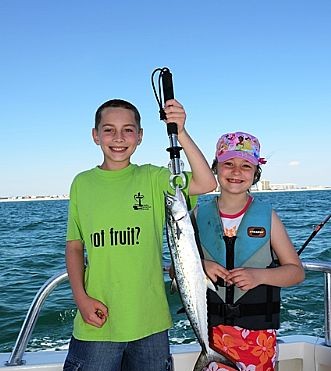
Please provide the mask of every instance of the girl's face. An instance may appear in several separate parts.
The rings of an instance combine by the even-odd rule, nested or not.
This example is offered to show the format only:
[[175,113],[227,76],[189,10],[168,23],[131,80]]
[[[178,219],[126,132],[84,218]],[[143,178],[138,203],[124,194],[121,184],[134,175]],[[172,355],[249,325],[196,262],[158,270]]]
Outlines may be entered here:
[[252,186],[257,166],[252,164],[248,161],[244,159],[240,158],[233,158],[217,164],[217,178],[222,190],[237,194],[239,193],[246,192]]
[[139,145],[142,139],[142,129],[139,129],[132,111],[124,108],[106,108],[102,113],[102,118],[97,130],[93,128],[92,135],[96,144],[100,145],[104,155],[104,163],[102,164],[102,168],[110,170],[123,169],[129,165],[131,156]]

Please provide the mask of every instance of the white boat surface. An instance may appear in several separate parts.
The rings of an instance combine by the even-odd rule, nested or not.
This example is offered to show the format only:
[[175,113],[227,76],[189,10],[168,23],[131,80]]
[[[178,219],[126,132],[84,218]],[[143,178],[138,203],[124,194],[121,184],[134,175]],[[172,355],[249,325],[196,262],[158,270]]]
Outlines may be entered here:
[[[316,261],[304,261],[303,264],[306,270],[322,272],[324,275],[324,305],[325,315],[324,338],[309,336],[305,334],[278,337],[278,348],[279,354],[277,364],[277,371],[331,371],[331,263]],[[46,350],[31,352],[26,352],[25,350],[37,320],[42,305],[52,290],[59,284],[67,279],[67,272],[61,272],[48,280],[41,288],[36,295],[30,307],[15,344],[12,353],[0,353],[0,370],[15,371],[39,371],[43,370],[48,371],[61,371],[66,355],[66,351],[52,351]],[[188,345],[183,344],[179,345],[171,345],[171,351],[174,362],[174,371],[192,371],[196,360],[200,352],[200,348],[199,344],[192,344]]]

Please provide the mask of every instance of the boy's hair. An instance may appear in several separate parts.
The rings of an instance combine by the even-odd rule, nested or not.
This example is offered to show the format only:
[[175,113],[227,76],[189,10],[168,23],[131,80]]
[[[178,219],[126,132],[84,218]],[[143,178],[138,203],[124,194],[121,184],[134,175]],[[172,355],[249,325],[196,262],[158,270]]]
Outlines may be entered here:
[[134,114],[135,120],[139,130],[140,128],[141,130],[141,119],[140,114],[138,110],[134,105],[127,101],[120,99],[113,99],[105,102],[98,108],[95,114],[95,129],[98,129],[98,127],[101,121],[101,118],[103,110],[107,108],[122,108],[131,110]]
[[[257,167],[254,175],[254,179],[252,185],[254,185],[260,180],[262,172],[262,169],[260,165],[257,165]],[[216,176],[217,172],[217,166],[218,162],[216,158],[215,158],[212,163],[211,168],[212,171]]]

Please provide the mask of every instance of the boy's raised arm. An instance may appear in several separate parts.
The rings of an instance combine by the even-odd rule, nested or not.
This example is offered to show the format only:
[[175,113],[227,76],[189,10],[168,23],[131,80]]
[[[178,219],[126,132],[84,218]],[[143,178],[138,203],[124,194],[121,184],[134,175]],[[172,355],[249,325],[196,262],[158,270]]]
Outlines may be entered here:
[[166,123],[174,122],[177,124],[178,130],[178,140],[184,151],[191,168],[192,174],[192,179],[189,186],[189,194],[193,195],[206,193],[212,191],[216,188],[217,184],[215,177],[210,168],[204,156],[198,147],[188,133],[185,128],[186,113],[182,105],[174,99],[166,101],[164,112],[165,111],[167,119]]

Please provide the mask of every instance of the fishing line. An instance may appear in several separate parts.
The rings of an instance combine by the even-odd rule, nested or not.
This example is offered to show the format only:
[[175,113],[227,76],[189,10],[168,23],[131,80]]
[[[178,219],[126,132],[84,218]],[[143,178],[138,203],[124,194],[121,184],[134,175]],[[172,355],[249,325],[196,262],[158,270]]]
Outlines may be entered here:
[[308,238],[304,243],[297,253],[298,255],[299,257],[300,255],[309,243],[323,227],[328,221],[331,217],[331,212],[323,221],[316,226],[311,234]]
[[[177,123],[171,122],[167,124],[167,129],[170,145],[167,150],[170,154],[170,161],[168,165],[171,175],[169,180],[170,184],[174,190],[177,186],[181,189],[186,186],[186,178],[183,172],[184,164],[180,157],[180,151],[183,148],[178,145],[178,132]],[[151,80],[153,91],[159,107],[160,120],[166,120],[166,115],[163,108],[166,101],[174,98],[172,75],[170,71],[166,66],[162,68],[158,68],[154,70],[151,76]],[[156,73],[159,73],[158,80],[158,90],[156,87],[154,82]],[[180,178],[180,182],[176,181]]]

